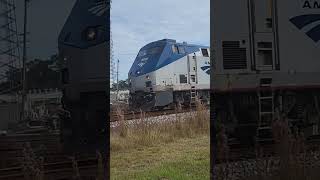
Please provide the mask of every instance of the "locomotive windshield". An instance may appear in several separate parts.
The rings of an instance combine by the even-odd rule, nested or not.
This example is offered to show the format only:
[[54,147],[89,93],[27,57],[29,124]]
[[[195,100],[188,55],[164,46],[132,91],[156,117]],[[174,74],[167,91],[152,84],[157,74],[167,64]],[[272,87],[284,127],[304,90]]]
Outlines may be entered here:
[[151,55],[160,54],[162,51],[163,47],[157,46],[159,47],[155,47],[147,49],[142,50],[138,53],[138,57],[148,56]]

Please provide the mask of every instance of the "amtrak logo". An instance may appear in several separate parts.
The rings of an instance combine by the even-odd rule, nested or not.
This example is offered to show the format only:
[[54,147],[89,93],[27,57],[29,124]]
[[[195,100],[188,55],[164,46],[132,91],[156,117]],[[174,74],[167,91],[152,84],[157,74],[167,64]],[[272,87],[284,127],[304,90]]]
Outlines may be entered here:
[[137,65],[140,67],[142,67],[145,63],[146,62],[141,62]]
[[303,31],[307,26],[311,25],[310,29],[308,28],[305,32],[305,34],[315,42],[317,43],[320,39],[320,14],[305,14],[307,15],[302,15],[294,17],[290,19],[291,23],[293,23],[299,30]]
[[210,66],[202,66],[201,69],[209,75],[211,74],[211,70]]
[[97,16],[101,16],[105,14],[107,9],[107,2],[108,1],[105,0],[95,3],[95,5],[88,10],[89,12]]
[[319,9],[320,7],[320,3],[317,1],[313,1],[313,2],[309,0],[305,0],[303,4],[303,7],[301,8],[306,9]]
[[146,63],[148,59],[149,58],[144,58],[140,60],[142,61],[137,65],[141,67],[145,64],[146,64]]

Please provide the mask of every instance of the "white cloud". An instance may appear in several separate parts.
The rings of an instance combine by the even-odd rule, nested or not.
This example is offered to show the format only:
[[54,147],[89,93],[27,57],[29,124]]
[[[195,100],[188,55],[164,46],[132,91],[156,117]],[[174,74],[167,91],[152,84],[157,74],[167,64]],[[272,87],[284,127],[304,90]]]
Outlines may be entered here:
[[210,0],[159,0],[113,0],[111,7],[111,28],[114,46],[113,45],[114,57],[116,59],[120,59],[120,79],[127,79],[127,74],[140,48],[150,42],[166,38],[175,39],[180,42],[185,41],[189,43],[192,43],[204,45],[209,45],[210,41]]

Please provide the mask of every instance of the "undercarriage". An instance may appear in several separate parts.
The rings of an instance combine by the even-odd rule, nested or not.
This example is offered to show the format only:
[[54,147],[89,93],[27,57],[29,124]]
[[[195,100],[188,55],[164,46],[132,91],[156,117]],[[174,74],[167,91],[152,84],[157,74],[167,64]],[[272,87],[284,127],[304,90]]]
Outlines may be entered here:
[[320,114],[319,107],[319,101],[320,95],[319,90],[314,89],[288,90],[261,89],[257,91],[242,92],[215,93],[213,98],[215,113],[215,127],[218,132],[221,126],[224,126],[229,137],[237,138],[241,141],[251,143],[258,139],[272,138],[272,124],[275,120],[288,121],[288,126],[293,133],[297,130],[304,133],[305,137],[314,135],[318,135],[318,130]]
[[184,106],[189,106],[194,104],[195,103],[195,99],[197,98],[206,104],[209,104],[210,100],[209,90],[200,90],[196,91],[189,90],[191,91],[164,91],[154,92],[150,93],[141,91],[133,93],[130,93],[129,100],[129,107],[133,110],[146,110],[144,111],[153,110],[160,110],[166,108],[167,108],[171,109],[181,105]]

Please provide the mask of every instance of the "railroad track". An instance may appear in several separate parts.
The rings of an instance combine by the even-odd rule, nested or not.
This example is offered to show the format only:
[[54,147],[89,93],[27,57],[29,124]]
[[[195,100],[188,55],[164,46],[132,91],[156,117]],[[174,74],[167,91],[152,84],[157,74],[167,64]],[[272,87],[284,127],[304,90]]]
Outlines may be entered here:
[[[77,160],[77,162],[76,160],[77,168],[73,165],[76,164],[72,161],[65,161],[67,160],[57,162],[47,163],[43,164],[43,168],[41,171],[43,174],[44,179],[52,180],[67,179],[77,176],[77,174],[81,176],[82,178],[85,177],[89,178],[90,177],[95,177],[98,173],[98,163],[97,159],[93,158],[89,159],[85,159]],[[13,167],[0,169],[0,179],[3,180],[7,179],[10,180],[17,179],[21,180],[26,178],[25,177],[30,173],[29,177],[30,176],[32,180],[34,176],[34,173],[26,172],[22,166],[15,166],[17,167]]]
[[[172,109],[155,111],[143,112],[144,114],[145,112],[145,117],[154,117],[158,116],[174,114],[179,113],[183,113],[196,111],[196,108],[183,108],[185,109],[178,110]],[[116,111],[112,111],[110,114],[110,121],[113,122],[119,121],[120,119],[127,120],[139,119],[141,116],[141,112],[130,112],[126,111],[119,115]]]
[[[99,168],[99,159],[96,154],[81,154],[81,156],[73,157],[66,155],[62,150],[59,140],[59,134],[25,134],[19,135],[0,136],[0,179],[20,180],[25,179],[28,172],[32,174],[29,179],[35,179],[35,175],[37,171],[43,173],[43,179],[53,180],[70,179],[80,173],[81,179],[95,179],[98,173]],[[27,141],[30,146],[25,146]],[[22,153],[27,152],[29,153]]]

